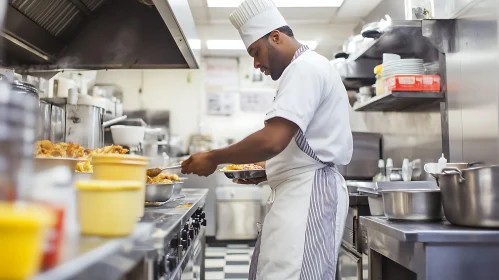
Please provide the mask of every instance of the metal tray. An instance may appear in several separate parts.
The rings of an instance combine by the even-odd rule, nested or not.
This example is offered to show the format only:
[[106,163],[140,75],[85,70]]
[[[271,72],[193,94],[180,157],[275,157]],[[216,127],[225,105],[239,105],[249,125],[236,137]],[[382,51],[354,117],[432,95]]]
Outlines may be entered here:
[[220,171],[224,173],[227,178],[232,179],[249,179],[262,178],[266,176],[266,174],[265,170],[237,170],[233,171]]
[[163,202],[168,201],[171,197],[173,193],[174,188],[174,184],[146,184],[145,195],[145,201],[148,202]]

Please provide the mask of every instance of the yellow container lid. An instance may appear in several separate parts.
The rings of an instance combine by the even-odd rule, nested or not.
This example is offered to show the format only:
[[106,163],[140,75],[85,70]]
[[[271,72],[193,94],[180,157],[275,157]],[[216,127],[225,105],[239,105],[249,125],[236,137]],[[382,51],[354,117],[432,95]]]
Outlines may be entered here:
[[127,181],[123,180],[123,181],[118,180],[114,181],[110,180],[89,180],[87,181],[79,181],[75,182],[75,185],[78,190],[85,191],[121,191],[136,190],[140,190],[145,183],[138,181]]
[[148,161],[147,157],[138,156],[134,155],[110,154],[104,154],[102,155],[96,155],[92,157],[92,163],[93,165],[104,164],[124,164],[137,165],[146,166],[148,165]]
[[374,69],[374,74],[379,74],[381,73],[383,69],[383,65],[381,64],[379,65],[377,65]]
[[36,228],[42,226],[50,226],[55,222],[55,218],[52,211],[41,205],[33,203],[16,202],[12,203],[6,202],[0,202],[0,227],[19,228]]

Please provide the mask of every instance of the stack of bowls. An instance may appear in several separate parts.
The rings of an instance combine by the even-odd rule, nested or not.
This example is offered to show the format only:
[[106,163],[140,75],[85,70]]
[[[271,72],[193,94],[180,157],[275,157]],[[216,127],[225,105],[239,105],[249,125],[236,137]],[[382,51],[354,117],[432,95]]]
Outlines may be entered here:
[[423,59],[400,59],[398,60],[389,61],[383,63],[383,69],[382,76],[386,78],[395,75],[421,75],[425,73],[425,69],[423,65]]

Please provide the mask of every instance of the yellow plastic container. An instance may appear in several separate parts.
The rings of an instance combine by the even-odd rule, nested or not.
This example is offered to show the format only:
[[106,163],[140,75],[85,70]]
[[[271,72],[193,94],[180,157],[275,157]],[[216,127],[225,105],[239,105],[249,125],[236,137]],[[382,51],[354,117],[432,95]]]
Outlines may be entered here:
[[43,253],[43,245],[47,228],[54,223],[54,218],[52,212],[39,205],[22,203],[10,203],[0,202],[0,279],[28,279],[38,272],[40,267]]
[[144,213],[145,193],[146,171],[147,171],[148,161],[146,157],[129,155],[111,154],[106,154],[104,155],[97,155],[92,158],[93,172],[92,179],[97,180],[129,180],[142,182],[140,192],[141,190],[140,197],[137,198],[136,204],[138,208],[137,217],[142,217]]
[[78,218],[80,226],[80,232],[85,235],[110,236],[124,236],[130,234],[133,230],[137,220],[137,207],[133,207],[136,203],[139,196],[142,182],[138,181],[116,181],[90,180],[76,182],[75,185],[78,190],[77,200],[78,206]]

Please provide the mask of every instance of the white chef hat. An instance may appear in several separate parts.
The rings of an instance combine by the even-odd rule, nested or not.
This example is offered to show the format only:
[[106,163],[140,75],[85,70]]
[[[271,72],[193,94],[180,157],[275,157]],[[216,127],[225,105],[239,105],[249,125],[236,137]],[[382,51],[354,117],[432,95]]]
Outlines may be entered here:
[[245,0],[229,17],[230,21],[239,32],[242,39],[247,49],[248,49],[250,45],[265,35],[274,30],[287,25],[286,21],[280,13],[272,0]]

